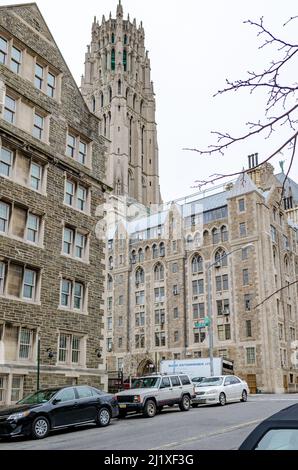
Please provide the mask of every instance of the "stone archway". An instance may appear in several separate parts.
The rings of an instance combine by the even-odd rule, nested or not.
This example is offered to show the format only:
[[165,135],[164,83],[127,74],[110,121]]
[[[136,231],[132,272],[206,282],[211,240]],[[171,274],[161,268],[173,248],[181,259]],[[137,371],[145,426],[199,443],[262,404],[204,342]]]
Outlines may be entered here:
[[137,375],[140,376],[154,372],[155,372],[155,365],[151,359],[146,358],[139,363],[137,370]]

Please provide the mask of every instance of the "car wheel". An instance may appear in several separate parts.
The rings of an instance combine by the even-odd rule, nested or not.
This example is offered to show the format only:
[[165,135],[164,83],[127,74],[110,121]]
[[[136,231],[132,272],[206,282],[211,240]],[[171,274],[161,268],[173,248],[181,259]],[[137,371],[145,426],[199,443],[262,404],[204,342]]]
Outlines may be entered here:
[[45,416],[40,416],[35,419],[32,424],[31,430],[31,434],[34,439],[41,439],[45,438],[48,434],[50,429],[50,425],[48,420]]
[[198,408],[198,403],[193,403],[192,406],[194,408]]
[[222,407],[223,406],[226,404],[226,397],[224,393],[220,393],[219,398],[219,403]]
[[147,400],[145,404],[143,413],[145,417],[151,418],[155,416],[157,410],[155,402],[153,400],[149,399],[150,400]]
[[188,411],[190,409],[191,403],[190,399],[188,395],[183,395],[182,399],[179,405],[180,410],[183,411]]
[[108,408],[104,407],[103,407],[98,411],[97,418],[97,425],[101,427],[109,426],[111,418],[111,414]]
[[119,419],[124,419],[125,418],[127,413],[124,411],[119,411],[118,418]]
[[247,394],[246,390],[243,390],[241,398],[241,402],[246,402],[247,400]]

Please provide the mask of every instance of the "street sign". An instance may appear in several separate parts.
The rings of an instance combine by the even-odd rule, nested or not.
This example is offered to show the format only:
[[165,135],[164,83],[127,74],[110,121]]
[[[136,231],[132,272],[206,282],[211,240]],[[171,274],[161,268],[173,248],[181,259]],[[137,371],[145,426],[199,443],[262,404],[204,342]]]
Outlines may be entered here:
[[195,328],[203,328],[210,325],[210,319],[207,317],[203,318],[205,319],[200,319],[200,320],[195,322],[194,325]]

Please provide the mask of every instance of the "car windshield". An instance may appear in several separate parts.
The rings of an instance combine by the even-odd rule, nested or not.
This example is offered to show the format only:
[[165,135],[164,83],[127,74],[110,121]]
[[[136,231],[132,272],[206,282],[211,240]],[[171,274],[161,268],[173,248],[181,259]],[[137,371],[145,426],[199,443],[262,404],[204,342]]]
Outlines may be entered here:
[[143,377],[135,380],[132,384],[132,388],[149,388],[158,387],[160,380],[160,378],[158,377]]
[[194,377],[193,379],[192,377],[192,382],[199,383],[197,382],[201,382],[206,378],[202,377]]
[[60,389],[53,389],[49,390],[44,390],[36,392],[33,394],[25,397],[19,401],[18,400],[17,404],[39,404],[48,402],[58,391]]
[[198,387],[216,386],[222,385],[223,383],[223,378],[221,377],[209,377],[211,378],[207,378],[203,379],[199,384],[198,382]]

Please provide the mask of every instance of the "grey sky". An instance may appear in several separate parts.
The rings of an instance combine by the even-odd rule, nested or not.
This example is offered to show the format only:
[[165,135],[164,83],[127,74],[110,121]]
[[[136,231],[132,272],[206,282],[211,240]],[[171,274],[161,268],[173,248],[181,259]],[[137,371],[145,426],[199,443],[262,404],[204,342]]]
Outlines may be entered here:
[[[269,63],[271,49],[258,50],[255,28],[242,23],[248,18],[256,20],[263,15],[266,24],[273,32],[298,43],[297,21],[292,23],[283,31],[282,24],[290,17],[298,14],[297,0],[285,0],[281,6],[280,2],[268,0],[251,0],[247,2],[236,0],[213,0],[206,2],[194,0],[122,0],[125,18],[129,11],[130,19],[137,18],[137,25],[142,19],[146,37],[146,47],[149,51],[153,79],[156,93],[161,192],[164,200],[169,200],[192,193],[195,178],[206,179],[210,174],[237,171],[247,166],[247,154],[259,152],[259,161],[268,156],[290,132],[275,133],[273,141],[261,138],[239,145],[222,157],[203,157],[195,153],[182,151],[183,146],[205,148],[216,140],[209,133],[213,130],[228,130],[234,135],[241,135],[246,121],[262,119],[264,101],[261,93],[250,95],[244,92],[213,98],[212,94],[225,85],[225,79],[245,78],[247,70],[262,70],[265,64]],[[103,14],[108,17],[110,10],[114,18],[118,0],[86,0],[82,1],[40,0],[37,3],[78,84],[82,73],[86,46],[90,41],[91,25],[95,14],[100,21]],[[289,154],[274,159],[276,171],[280,171],[278,161],[282,159],[289,163]],[[293,84],[297,64],[288,71],[288,80]],[[291,173],[292,177],[298,181],[298,159]],[[23,3],[6,0],[5,4]]]

